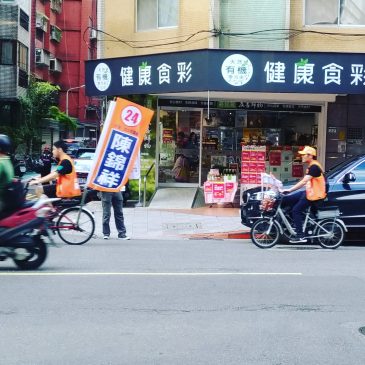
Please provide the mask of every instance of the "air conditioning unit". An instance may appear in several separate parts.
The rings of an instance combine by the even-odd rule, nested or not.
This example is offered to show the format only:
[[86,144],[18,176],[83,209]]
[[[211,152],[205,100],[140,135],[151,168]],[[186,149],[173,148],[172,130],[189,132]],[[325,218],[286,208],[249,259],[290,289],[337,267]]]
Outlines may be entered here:
[[61,29],[53,25],[51,25],[50,38],[52,40],[54,40],[58,42],[61,42],[62,37],[62,33]]
[[49,66],[50,64],[50,57],[49,52],[48,52],[45,50],[40,48],[36,48],[35,53],[35,61],[38,67],[39,66]]
[[49,70],[55,72],[62,72],[62,63],[59,59],[55,58],[51,58],[50,61]]
[[37,13],[36,18],[36,28],[41,30],[45,32],[47,31],[48,22],[48,18],[44,15],[40,13]]
[[90,40],[96,40],[97,38],[97,31],[95,29],[91,29],[90,34]]

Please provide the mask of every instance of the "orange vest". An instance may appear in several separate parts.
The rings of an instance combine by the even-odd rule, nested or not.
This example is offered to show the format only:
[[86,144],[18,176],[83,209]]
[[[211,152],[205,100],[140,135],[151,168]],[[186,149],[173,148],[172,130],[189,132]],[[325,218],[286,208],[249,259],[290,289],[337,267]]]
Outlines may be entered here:
[[[82,195],[81,194],[81,192],[77,177],[77,176],[74,165],[72,159],[68,156],[67,155],[64,159],[69,160],[72,166],[72,172],[68,174],[64,175],[59,174],[57,181],[56,190],[56,196],[60,198],[70,198],[78,196]],[[59,165],[62,162],[60,161]]]
[[313,177],[307,182],[306,187],[306,198],[311,201],[314,201],[324,199],[326,196],[326,184],[325,179],[323,174],[323,170],[320,164],[316,161],[312,161],[308,167],[307,172],[306,170],[306,175],[308,175],[309,169],[309,167],[313,165],[317,165],[321,170],[321,175],[318,177]]

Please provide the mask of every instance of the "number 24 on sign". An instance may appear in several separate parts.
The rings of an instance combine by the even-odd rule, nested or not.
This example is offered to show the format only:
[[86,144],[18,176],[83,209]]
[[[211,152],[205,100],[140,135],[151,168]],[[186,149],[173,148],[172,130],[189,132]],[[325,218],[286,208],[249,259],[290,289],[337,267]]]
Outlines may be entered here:
[[136,107],[132,106],[128,106],[122,110],[122,116],[121,116],[123,121],[127,126],[134,127],[138,125],[141,122],[142,118],[142,114],[140,110]]

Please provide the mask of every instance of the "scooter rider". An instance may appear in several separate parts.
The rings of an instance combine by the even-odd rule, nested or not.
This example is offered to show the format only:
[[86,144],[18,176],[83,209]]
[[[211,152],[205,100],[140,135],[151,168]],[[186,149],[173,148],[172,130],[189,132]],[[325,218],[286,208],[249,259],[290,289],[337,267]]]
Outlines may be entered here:
[[47,175],[51,172],[52,156],[51,150],[50,150],[49,146],[45,146],[43,150],[42,154],[40,158],[43,164],[41,171],[41,177],[43,177]]
[[10,153],[11,149],[11,143],[10,138],[6,135],[0,133],[0,212],[5,208],[4,203],[3,195],[5,192],[6,186],[8,186],[14,177],[14,169],[10,158],[8,154]]
[[296,237],[290,239],[290,243],[301,243],[308,242],[303,231],[303,214],[306,209],[314,203],[312,202],[323,200],[326,196],[326,184],[322,166],[315,159],[317,154],[315,148],[306,145],[303,150],[298,153],[302,155],[302,162],[309,164],[304,178],[291,188],[286,190],[282,190],[283,193],[290,193],[303,187],[306,186],[306,190],[295,193],[284,197],[282,202],[283,206],[292,206],[292,215],[296,232]]

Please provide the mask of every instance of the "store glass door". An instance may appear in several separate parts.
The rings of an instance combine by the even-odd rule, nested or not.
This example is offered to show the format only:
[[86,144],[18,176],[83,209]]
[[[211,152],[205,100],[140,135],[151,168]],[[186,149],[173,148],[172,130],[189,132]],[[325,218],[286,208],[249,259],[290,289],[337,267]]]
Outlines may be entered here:
[[198,186],[200,181],[199,179],[200,153],[199,153],[201,129],[202,110],[198,109],[181,110],[179,109],[161,109],[159,117],[159,142],[158,179],[159,185],[164,186],[170,185],[177,186]]

